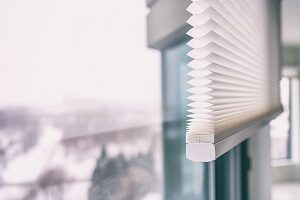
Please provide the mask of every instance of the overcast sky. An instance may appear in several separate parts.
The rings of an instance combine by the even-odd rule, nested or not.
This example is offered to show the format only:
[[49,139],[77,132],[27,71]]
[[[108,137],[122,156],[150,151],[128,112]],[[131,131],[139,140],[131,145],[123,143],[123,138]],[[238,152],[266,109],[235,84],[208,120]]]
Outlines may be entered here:
[[146,18],[147,9],[143,0],[132,0],[128,1],[120,0],[62,0],[41,1],[31,0],[1,0],[0,6],[0,106],[17,105],[47,105],[58,104],[65,99],[96,99],[103,102],[134,103],[155,102],[159,101],[160,75],[160,60],[158,51],[146,49]]

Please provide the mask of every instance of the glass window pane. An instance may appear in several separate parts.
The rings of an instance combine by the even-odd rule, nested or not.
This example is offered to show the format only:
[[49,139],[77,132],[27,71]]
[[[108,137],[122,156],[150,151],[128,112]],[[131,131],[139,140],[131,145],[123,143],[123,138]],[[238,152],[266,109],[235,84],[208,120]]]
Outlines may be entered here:
[[188,63],[189,59],[186,54],[189,50],[185,43],[183,43],[164,51],[162,56],[163,62],[163,68],[162,72],[163,82],[163,114],[164,118],[163,133],[164,162],[165,174],[165,200],[180,200],[184,199],[193,200],[204,200],[208,199],[208,165],[203,163],[198,163],[187,160],[185,154],[185,123],[187,106],[187,81],[188,77],[187,75],[188,69],[186,64]]
[[66,0],[36,1],[18,1],[2,0],[0,4],[0,131],[0,200],[18,199],[39,200],[59,199],[70,200],[78,199],[83,200],[127,200],[148,199],[155,200],[162,199],[162,154],[161,150],[160,59],[159,52],[146,48],[146,17],[148,11],[144,1],[138,0],[122,1],[124,0],[108,1],[85,0],[81,1]]

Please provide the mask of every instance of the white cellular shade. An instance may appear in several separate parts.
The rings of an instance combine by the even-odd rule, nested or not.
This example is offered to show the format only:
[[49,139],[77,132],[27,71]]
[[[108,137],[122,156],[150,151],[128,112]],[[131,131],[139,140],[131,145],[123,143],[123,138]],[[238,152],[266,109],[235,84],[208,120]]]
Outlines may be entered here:
[[190,92],[189,101],[190,99],[188,114],[186,143],[216,143],[234,134],[252,122],[277,110],[281,108],[278,92],[279,75],[278,46],[279,41],[276,26],[272,31],[270,27],[278,25],[269,21],[270,10],[273,5],[270,0],[194,0],[187,9],[192,15],[187,21],[192,27],[187,34],[193,38],[187,43],[192,49],[187,55],[193,59],[188,65],[191,70],[188,74],[191,78],[188,83],[191,87],[188,91]]

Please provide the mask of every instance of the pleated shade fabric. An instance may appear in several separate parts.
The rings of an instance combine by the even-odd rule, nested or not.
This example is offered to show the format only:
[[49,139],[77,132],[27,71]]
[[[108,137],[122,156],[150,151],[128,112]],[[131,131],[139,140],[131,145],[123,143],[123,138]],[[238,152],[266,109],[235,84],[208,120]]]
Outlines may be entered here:
[[279,41],[278,34],[269,28],[273,22],[269,20],[270,0],[193,0],[187,10],[192,14],[187,23],[193,27],[187,33],[192,39],[186,44],[193,49],[187,54],[192,60],[188,64],[189,68],[191,69],[189,73],[190,79],[188,83],[190,87],[188,91],[190,94],[189,98],[186,143],[214,143],[232,135],[252,122],[261,117],[267,115],[281,106],[279,98],[279,73],[278,50],[277,46]]

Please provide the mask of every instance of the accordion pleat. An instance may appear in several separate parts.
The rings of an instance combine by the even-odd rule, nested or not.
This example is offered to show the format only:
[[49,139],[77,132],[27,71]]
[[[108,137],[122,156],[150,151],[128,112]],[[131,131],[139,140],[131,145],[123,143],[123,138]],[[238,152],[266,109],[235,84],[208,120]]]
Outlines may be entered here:
[[193,59],[187,64],[191,70],[188,74],[191,79],[187,82],[190,86],[188,99],[190,100],[188,112],[187,129],[187,143],[200,142],[214,142],[219,138],[222,133],[251,120],[269,111],[273,105],[270,105],[269,99],[270,95],[270,87],[276,87],[270,83],[269,72],[270,70],[267,34],[266,25],[266,0],[193,0],[187,10],[191,13],[191,17],[187,21],[192,27],[187,33],[192,39],[186,44],[193,49],[187,55]]

